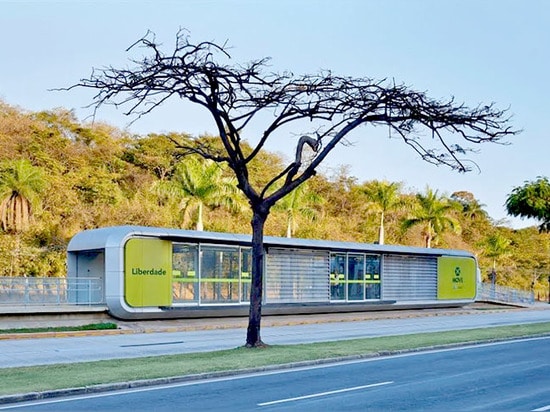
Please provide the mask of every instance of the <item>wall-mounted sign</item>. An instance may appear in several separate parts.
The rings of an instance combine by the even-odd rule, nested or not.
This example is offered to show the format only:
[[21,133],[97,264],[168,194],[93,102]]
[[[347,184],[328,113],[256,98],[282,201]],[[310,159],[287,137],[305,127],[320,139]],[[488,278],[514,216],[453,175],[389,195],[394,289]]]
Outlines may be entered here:
[[125,245],[125,273],[124,294],[126,303],[132,307],[163,306],[170,306],[172,303],[172,243],[168,241],[156,239],[152,239],[134,238],[129,240]]
[[475,298],[476,292],[476,283],[477,279],[476,272],[476,263],[473,258],[459,257],[438,257],[438,271],[437,294],[437,299],[471,299]]

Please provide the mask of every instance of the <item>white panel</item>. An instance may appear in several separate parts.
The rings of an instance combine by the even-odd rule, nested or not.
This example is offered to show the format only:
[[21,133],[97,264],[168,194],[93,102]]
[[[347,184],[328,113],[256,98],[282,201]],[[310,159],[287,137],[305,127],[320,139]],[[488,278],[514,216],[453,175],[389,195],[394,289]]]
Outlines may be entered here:
[[321,251],[282,249],[269,249],[266,261],[266,276],[265,289],[266,303],[296,303],[319,302],[329,302],[329,252]]
[[432,300],[437,298],[437,257],[422,257],[406,255],[384,255],[382,269],[383,287],[382,285],[384,299],[400,301],[419,300]]

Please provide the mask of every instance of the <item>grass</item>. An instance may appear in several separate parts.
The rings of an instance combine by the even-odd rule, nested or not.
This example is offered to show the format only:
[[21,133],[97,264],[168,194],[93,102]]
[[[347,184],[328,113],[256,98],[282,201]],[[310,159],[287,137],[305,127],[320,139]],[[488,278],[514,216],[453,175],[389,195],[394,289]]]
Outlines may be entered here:
[[103,323],[97,323],[78,326],[67,326],[53,327],[31,328],[0,329],[0,334],[27,333],[54,332],[78,331],[101,330],[106,330],[117,329],[117,324],[109,322],[105,322]]
[[365,356],[395,351],[414,349],[453,344],[546,334],[550,334],[550,322],[542,323],[455,331],[360,339],[333,342],[293,345],[278,345],[254,349],[239,348],[211,352],[89,362],[28,367],[3,368],[0,377],[0,395],[34,392],[58,389],[82,387],[100,384],[189,375],[201,373],[239,370],[315,360],[357,356]]

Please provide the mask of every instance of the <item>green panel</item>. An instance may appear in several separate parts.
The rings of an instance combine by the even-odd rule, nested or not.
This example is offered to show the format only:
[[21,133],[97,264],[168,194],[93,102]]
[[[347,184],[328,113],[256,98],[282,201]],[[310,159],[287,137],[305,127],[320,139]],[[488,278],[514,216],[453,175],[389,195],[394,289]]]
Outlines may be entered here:
[[143,239],[137,238],[128,240],[125,246],[125,286],[124,293],[127,304],[133,307],[162,306],[170,306],[172,303],[172,242],[156,239]]
[[476,295],[477,278],[476,273],[476,263],[473,258],[455,257],[438,257],[438,299],[473,299]]

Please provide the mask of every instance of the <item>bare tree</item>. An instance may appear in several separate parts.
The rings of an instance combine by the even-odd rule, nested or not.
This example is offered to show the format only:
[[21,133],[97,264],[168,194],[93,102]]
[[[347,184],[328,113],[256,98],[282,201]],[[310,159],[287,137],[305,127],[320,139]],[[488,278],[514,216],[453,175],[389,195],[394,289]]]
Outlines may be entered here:
[[[462,172],[469,170],[474,163],[464,157],[473,150],[453,142],[452,138],[468,143],[501,142],[504,137],[519,133],[511,127],[507,110],[499,110],[492,104],[471,108],[455,102],[453,98],[443,101],[433,99],[404,85],[382,80],[336,76],[329,71],[297,76],[289,72],[275,73],[265,71],[269,60],[265,58],[242,65],[231,64],[227,45],[208,42],[192,43],[187,31],[179,30],[173,50],[167,55],[151,31],[127,49],[145,48],[145,56],[129,60],[134,67],[124,68],[108,67],[94,70],[90,76],[69,88],[80,87],[98,89],[92,105],[96,110],[106,103],[125,108],[125,114],[140,117],[149,113],[170,98],[175,97],[199,105],[210,114],[222,145],[179,142],[180,154],[194,153],[217,162],[225,162],[234,172],[240,189],[248,199],[253,213],[251,222],[253,259],[249,320],[246,343],[250,347],[262,345],[260,330],[264,257],[263,236],[265,222],[274,204],[316,173],[316,169],[337,144],[345,142],[346,136],[361,125],[385,125],[391,133],[399,137],[416,151],[423,160],[438,165],[445,165]],[[253,187],[249,174],[251,163],[275,133],[288,130],[290,125],[296,134],[295,159],[261,187]],[[263,130],[255,141],[243,144],[242,133],[261,113],[270,113]],[[307,146],[311,149],[307,161],[303,155]]]

